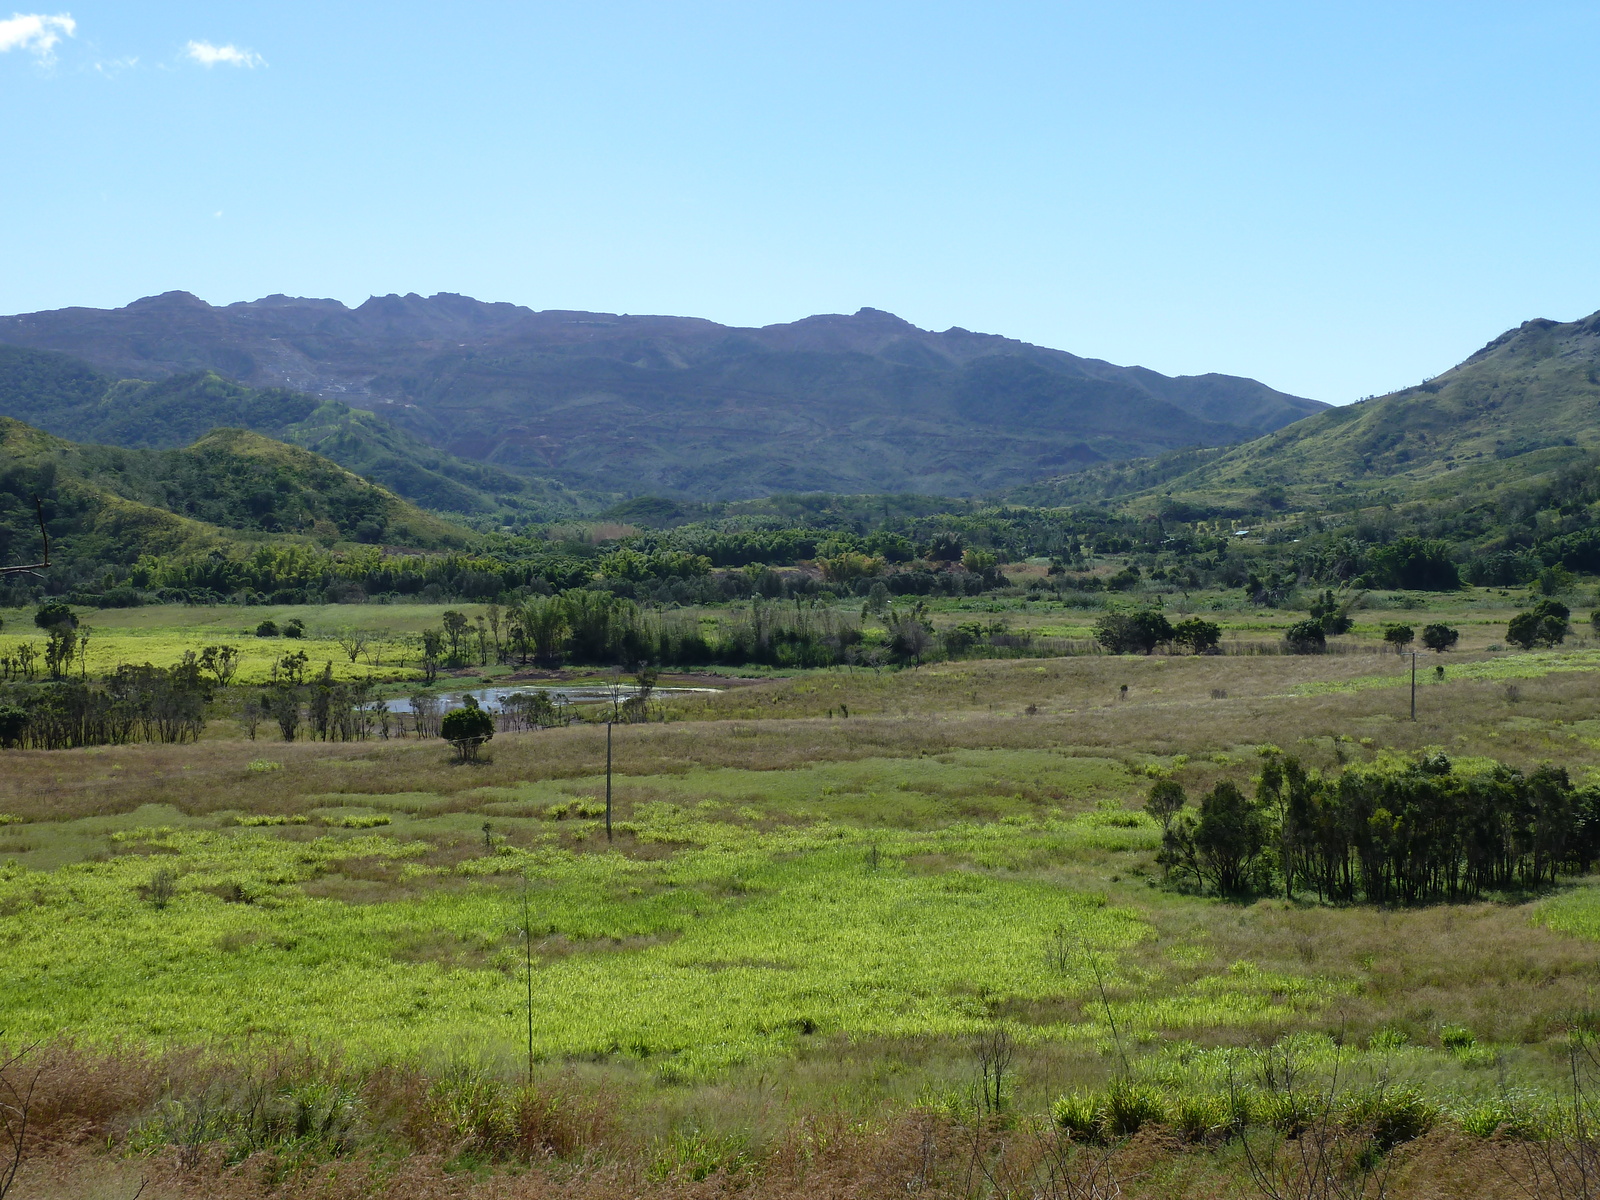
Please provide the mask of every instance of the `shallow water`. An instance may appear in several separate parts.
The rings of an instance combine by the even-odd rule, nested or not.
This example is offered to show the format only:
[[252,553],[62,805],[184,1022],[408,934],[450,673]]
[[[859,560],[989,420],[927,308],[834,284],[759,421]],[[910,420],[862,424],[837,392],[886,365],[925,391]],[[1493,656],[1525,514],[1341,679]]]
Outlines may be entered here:
[[[428,692],[441,702],[441,712],[464,706],[466,696],[470,695],[482,707],[492,710],[500,709],[504,697],[520,693],[531,694],[543,691],[556,705],[606,702],[615,697],[619,703],[633,696],[638,690],[632,685],[589,684],[585,685],[529,685],[489,687],[473,689],[444,689]],[[651,695],[666,697],[685,694],[715,694],[723,689],[709,687],[655,687]],[[398,713],[410,713],[412,709],[410,697],[397,697],[386,702],[388,711]]]

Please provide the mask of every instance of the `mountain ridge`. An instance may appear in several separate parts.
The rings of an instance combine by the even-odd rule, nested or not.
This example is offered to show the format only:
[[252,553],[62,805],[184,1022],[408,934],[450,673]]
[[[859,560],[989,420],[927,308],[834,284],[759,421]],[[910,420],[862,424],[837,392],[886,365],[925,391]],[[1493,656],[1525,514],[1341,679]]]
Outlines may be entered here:
[[170,292],[111,310],[74,308],[0,318],[0,342],[75,355],[103,370],[148,380],[207,369],[256,387],[286,388],[376,411],[448,454],[595,490],[743,499],[779,491],[939,491],[964,496],[1035,480],[1062,468],[1196,445],[1232,444],[1327,407],[1240,377],[1217,374],[1173,377],[957,327],[933,333],[875,308],[760,327],[726,326],[700,318],[533,309],[450,294],[372,297],[361,305],[277,295],[215,307],[188,293]]

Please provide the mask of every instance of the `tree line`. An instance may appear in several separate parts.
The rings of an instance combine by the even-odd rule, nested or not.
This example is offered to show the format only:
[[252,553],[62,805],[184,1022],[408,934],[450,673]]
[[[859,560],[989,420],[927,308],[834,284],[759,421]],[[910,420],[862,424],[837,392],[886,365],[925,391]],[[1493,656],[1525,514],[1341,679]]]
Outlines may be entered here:
[[1146,810],[1164,826],[1159,860],[1169,873],[1231,896],[1280,890],[1285,897],[1311,892],[1324,901],[1388,903],[1473,900],[1491,891],[1535,888],[1553,883],[1560,874],[1584,874],[1600,857],[1600,788],[1575,786],[1564,768],[1546,765],[1526,774],[1500,763],[1485,770],[1461,771],[1443,754],[1427,755],[1401,765],[1391,762],[1354,766],[1331,778],[1305,768],[1296,757],[1268,753],[1251,798],[1229,780],[1214,785],[1189,812],[1182,787],[1166,779],[1152,787]]

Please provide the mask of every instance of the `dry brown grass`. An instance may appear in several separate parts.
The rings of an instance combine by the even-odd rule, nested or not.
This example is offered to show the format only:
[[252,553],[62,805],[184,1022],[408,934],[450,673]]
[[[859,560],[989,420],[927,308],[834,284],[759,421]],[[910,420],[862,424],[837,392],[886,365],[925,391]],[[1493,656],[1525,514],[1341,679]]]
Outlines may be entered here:
[[[949,749],[1066,747],[1131,759],[1186,754],[1195,757],[1272,742],[1322,766],[1387,747],[1405,753],[1439,745],[1454,753],[1489,754],[1523,767],[1553,758],[1575,768],[1600,766],[1600,751],[1574,734],[1572,723],[1600,716],[1595,673],[1573,672],[1519,682],[1520,700],[1510,702],[1501,683],[1461,681],[1423,687],[1418,722],[1406,720],[1407,693],[1401,688],[1305,696],[1287,695],[1293,685],[1373,673],[1370,660],[1286,658],[1097,658],[949,664],[875,677],[867,672],[830,672],[773,681],[671,710],[680,719],[618,730],[617,763],[625,775],[673,774],[702,766],[782,771],[821,762],[936,753]],[[492,743],[492,763],[454,766],[439,742],[291,743],[217,738],[192,746],[126,746],[62,752],[6,752],[0,784],[0,810],[32,819],[59,820],[126,812],[145,804],[169,803],[196,815],[228,809],[291,814],[327,804],[329,793],[427,792],[460,799],[460,811],[475,811],[483,802],[462,793],[529,780],[593,777],[604,760],[604,730],[592,725],[501,736]],[[252,773],[245,768],[256,758],[281,762],[283,770]],[[825,715],[847,705],[850,718]],[[1370,747],[1335,739],[1370,738]]]

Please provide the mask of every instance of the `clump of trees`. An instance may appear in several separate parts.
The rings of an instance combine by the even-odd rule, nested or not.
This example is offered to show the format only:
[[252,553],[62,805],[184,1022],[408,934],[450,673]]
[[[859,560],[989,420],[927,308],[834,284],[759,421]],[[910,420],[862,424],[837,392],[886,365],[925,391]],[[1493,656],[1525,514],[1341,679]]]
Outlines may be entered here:
[[1163,613],[1155,609],[1142,609],[1135,611],[1107,611],[1097,620],[1094,629],[1095,638],[1109,653],[1125,654],[1137,653],[1149,655],[1159,646],[1173,642],[1176,631]]
[[176,743],[196,741],[204,729],[212,685],[203,672],[198,658],[192,651],[172,667],[122,665],[103,681],[64,681],[0,692],[0,748],[62,749],[143,741]]
[[1322,900],[1394,903],[1474,899],[1489,891],[1546,886],[1563,873],[1586,873],[1600,857],[1600,788],[1576,786],[1563,768],[1545,765],[1528,774],[1498,764],[1486,771],[1460,771],[1441,753],[1403,764],[1389,762],[1351,767],[1333,778],[1306,769],[1295,757],[1268,754],[1252,798],[1230,781],[1219,782],[1201,798],[1196,812],[1185,811],[1182,790],[1169,779],[1153,787],[1147,808],[1165,827],[1160,860],[1169,873],[1232,896],[1280,887],[1286,896],[1313,890]]
[[1508,625],[1506,636],[1507,642],[1522,649],[1549,648],[1561,643],[1570,631],[1569,625],[1570,609],[1558,600],[1546,598],[1512,618]]
[[1284,636],[1285,647],[1293,654],[1320,654],[1326,649],[1326,632],[1321,622],[1316,620],[1304,620],[1290,625],[1286,630]]
[[310,738],[326,741],[351,741],[390,736],[390,716],[386,702],[376,696],[374,679],[336,680],[330,660],[311,682],[305,682],[307,658],[303,651],[283,656],[274,666],[272,682],[245,701],[242,720],[251,736],[264,718],[277,726],[283,741],[296,741],[303,727]]

